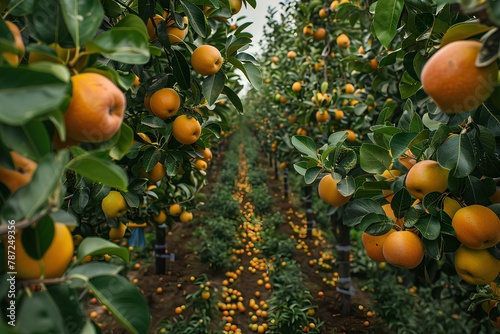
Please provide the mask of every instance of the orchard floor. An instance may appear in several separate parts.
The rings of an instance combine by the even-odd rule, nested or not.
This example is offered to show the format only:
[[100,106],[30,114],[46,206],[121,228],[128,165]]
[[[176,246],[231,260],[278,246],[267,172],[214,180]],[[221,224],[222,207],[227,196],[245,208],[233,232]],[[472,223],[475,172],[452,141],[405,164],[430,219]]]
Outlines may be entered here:
[[[175,261],[167,261],[165,275],[156,275],[154,261],[143,259],[135,260],[142,265],[137,269],[129,271],[128,275],[131,280],[138,279],[136,283],[148,301],[152,317],[150,333],[154,333],[162,320],[171,320],[177,317],[174,308],[186,304],[186,296],[196,291],[199,287],[191,282],[190,277],[199,277],[204,274],[208,277],[213,287],[220,290],[225,277],[224,272],[216,272],[210,269],[208,265],[201,262],[194,251],[194,240],[191,236],[195,228],[195,224],[185,224],[177,223],[167,237],[168,251],[175,254]],[[340,315],[340,310],[342,297],[334,287],[325,283],[323,277],[327,276],[332,277],[334,270],[330,272],[318,271],[317,267],[308,264],[311,258],[320,258],[319,253],[327,248],[333,249],[333,245],[315,244],[312,240],[306,239],[312,257],[301,251],[296,252],[296,262],[301,264],[302,272],[306,275],[305,283],[314,298],[313,303],[316,307],[315,317],[324,322],[320,332],[325,334],[334,333],[373,333],[382,334],[389,333],[380,319],[368,309],[371,302],[369,294],[360,290],[357,285],[357,279],[353,277],[353,286],[356,292],[351,301],[351,314],[347,316]],[[291,195],[287,200],[283,195],[281,176],[275,177],[274,168],[270,167],[266,157],[262,156],[261,165],[266,168],[268,175],[268,187],[275,200],[274,210],[282,213],[295,224],[304,224],[300,212],[304,210],[295,204],[300,202]],[[260,300],[265,300],[270,292],[256,284],[259,275],[244,270],[232,286],[248,298],[253,298],[256,290],[261,292]],[[98,305],[92,305],[90,311],[95,310],[99,316],[93,320],[100,325],[104,333],[127,333],[111,316]],[[245,313],[235,312],[233,323],[237,323],[244,333],[252,333],[248,326],[251,318]],[[216,174],[224,157],[220,155],[209,169],[209,185],[205,190],[209,199],[210,185],[218,179]],[[223,324],[221,311],[214,310],[211,323],[214,333],[222,333]],[[294,238],[298,237],[290,224],[282,224],[282,231]],[[251,257],[243,253],[241,265],[247,268]],[[194,217],[201,220],[204,212],[200,212]],[[189,308],[182,316],[189,317]],[[161,293],[157,292],[161,287]]]

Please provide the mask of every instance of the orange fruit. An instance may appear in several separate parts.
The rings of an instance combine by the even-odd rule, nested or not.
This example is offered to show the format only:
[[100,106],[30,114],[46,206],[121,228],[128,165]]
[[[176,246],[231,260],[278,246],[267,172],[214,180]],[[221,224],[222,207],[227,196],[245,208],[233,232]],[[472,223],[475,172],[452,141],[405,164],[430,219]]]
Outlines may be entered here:
[[199,138],[201,134],[201,126],[197,119],[193,117],[189,117],[186,115],[179,115],[174,121],[172,127],[172,134],[177,141],[182,144],[189,145],[195,143]]
[[438,162],[433,160],[422,160],[415,164],[408,172],[406,178],[406,188],[412,196],[418,199],[423,199],[425,195],[431,192],[438,192],[443,193],[448,188],[448,180],[449,170],[446,169],[440,166]]
[[482,42],[471,40],[462,40],[453,42],[441,47],[426,63],[423,68],[421,74],[421,79],[422,85],[425,91],[439,108],[444,112],[452,114],[464,112],[471,110],[482,104],[491,94],[494,90],[498,75],[498,66],[496,60],[487,66],[477,67],[475,63],[482,46]]
[[372,58],[371,60],[370,58],[369,64],[370,68],[374,69],[372,70],[377,70],[378,68],[378,62],[376,58]]
[[6,52],[0,53],[8,63],[13,66],[17,66],[21,61],[24,55],[25,51],[25,47],[22,38],[21,33],[17,25],[12,22],[8,21],[4,21],[12,34],[14,38],[14,46],[20,51],[20,55],[16,53]]
[[452,225],[455,230],[456,236],[461,243],[470,248],[477,249],[485,249],[495,246],[500,240],[500,220],[493,210],[485,206],[475,204],[458,209],[453,217],[452,221]]
[[473,285],[482,285],[487,284],[496,279],[500,272],[500,261],[495,258],[487,249],[472,249],[463,244],[455,251],[454,261],[454,265],[458,275],[466,282]]
[[326,29],[325,29],[321,27],[315,30],[313,35],[315,40],[324,40],[326,37],[326,33],[327,35]]
[[398,158],[399,162],[405,167],[409,170],[417,163],[416,158],[409,149],[407,150],[406,150],[404,154],[399,157]]
[[[158,26],[160,22],[164,21],[164,19],[161,15],[155,14],[152,18],[148,18],[147,25],[146,25],[149,38],[150,38],[150,42],[152,42],[158,39],[158,37],[156,31],[155,25]],[[154,24],[153,26],[153,22],[154,20]]]
[[334,112],[335,116],[335,120],[342,120],[340,119],[344,118],[344,113],[343,111],[339,109],[335,109]]
[[335,11],[336,6],[340,3],[339,2],[338,0],[333,0],[335,1],[332,1],[330,5],[330,9],[332,12]]
[[68,137],[78,141],[97,143],[105,141],[109,139],[119,130],[123,120],[126,103],[125,94],[110,80],[98,73],[85,73],[77,74],[71,77],[72,85],[72,95],[69,106],[63,115]]
[[344,130],[348,135],[346,139],[347,141],[352,143],[353,142],[355,141],[357,136],[355,132],[353,130],[347,129],[349,130]]
[[191,221],[193,219],[193,215],[192,212],[184,211],[180,214],[179,218],[181,222],[185,223]]
[[154,167],[148,172],[145,171],[144,168],[141,168],[140,175],[141,178],[147,178],[151,183],[155,183],[161,180],[162,180],[165,175],[165,169],[164,165],[159,162],[157,163],[156,163]]
[[353,85],[349,83],[348,82],[345,86],[345,93],[348,94],[353,94],[355,92],[355,88],[354,85]]
[[178,204],[177,203],[170,205],[169,210],[169,214],[172,216],[178,216],[180,215],[182,211],[182,207]]
[[318,13],[318,14],[320,18],[324,18],[328,17],[328,12],[323,8],[321,8]]
[[167,21],[166,26],[166,31],[168,36],[169,42],[172,45],[176,45],[180,43],[184,40],[187,35],[188,31],[188,20],[187,16],[183,16],[183,22],[184,26],[182,30],[176,23],[175,19],[171,19]]
[[279,59],[278,57],[274,56],[273,58],[272,56],[271,62],[274,63],[278,63]]
[[296,57],[297,55],[298,54],[294,51],[289,51],[287,54],[287,58],[290,59],[292,59]]
[[331,174],[326,174],[320,181],[318,187],[318,192],[319,196],[324,202],[334,206],[340,207],[347,203],[352,196],[350,195],[346,197],[341,194],[337,189],[337,185],[340,181],[333,178]]
[[159,224],[162,224],[166,222],[167,218],[167,216],[164,210],[160,210],[160,212],[156,215],[154,217],[154,221]]
[[192,54],[191,59],[191,63],[195,71],[200,74],[205,76],[212,75],[218,72],[222,66],[223,62],[222,56],[220,52],[216,47],[209,45],[201,45],[196,48]]
[[292,86],[292,90],[297,93],[301,91],[302,90],[302,86],[300,82],[296,81],[298,82],[294,82]]
[[400,231],[396,231],[388,235],[383,244],[383,253],[384,257],[388,263],[401,268],[412,269],[418,266],[424,258],[424,249],[422,241],[415,233],[405,230]]
[[206,170],[208,166],[206,161],[202,159],[196,159],[195,164],[196,167],[200,170]]
[[163,88],[153,93],[150,99],[149,104],[152,113],[159,118],[163,120],[170,118],[176,115],[179,109],[181,104],[181,100],[179,94],[174,89],[170,88]]
[[37,168],[37,163],[13,151],[10,151],[10,156],[12,160],[14,165],[14,170],[10,169],[0,166],[0,182],[6,185],[10,190],[12,192],[16,191],[19,188],[31,182],[33,174]]
[[316,111],[316,117],[317,121],[321,123],[328,122],[328,121],[330,118],[329,114],[327,110]]
[[378,262],[382,262],[386,261],[383,252],[383,246],[384,242],[389,235],[396,230],[392,229],[385,234],[376,236],[363,232],[361,237],[362,243],[364,247],[368,257],[374,261]]
[[127,229],[127,225],[123,224],[124,223],[118,222],[119,226],[115,228],[111,228],[108,235],[110,240],[119,240],[123,238]]
[[54,236],[48,248],[40,260],[33,259],[27,254],[22,244],[22,236],[23,230],[19,230],[16,234],[15,243],[16,257],[15,262],[16,264],[17,278],[22,279],[35,279],[41,277],[43,267],[44,273],[44,278],[54,278],[62,276],[72,259],[74,251],[73,239],[71,233],[65,224],[59,223],[54,223]]
[[336,42],[338,46],[344,49],[345,49],[349,48],[350,44],[350,40],[348,36],[347,35],[342,33],[336,38]]
[[314,31],[313,26],[312,24],[307,24],[303,29],[303,33],[305,37],[310,37],[314,35]]
[[229,3],[232,16],[233,15],[235,15],[240,12],[240,11],[242,7],[242,0],[229,0]]
[[123,195],[119,191],[111,190],[104,198],[101,203],[101,208],[107,217],[112,218],[117,218],[121,217],[127,213],[128,207],[127,203]]

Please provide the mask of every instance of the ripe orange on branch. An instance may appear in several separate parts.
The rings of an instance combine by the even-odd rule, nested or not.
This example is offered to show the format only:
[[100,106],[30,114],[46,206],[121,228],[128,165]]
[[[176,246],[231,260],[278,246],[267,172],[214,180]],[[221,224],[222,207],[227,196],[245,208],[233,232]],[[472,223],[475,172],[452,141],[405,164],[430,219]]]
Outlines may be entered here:
[[189,117],[186,115],[180,115],[174,120],[172,128],[172,134],[176,140],[182,144],[190,145],[196,142],[199,138],[201,134],[201,126],[197,119],[193,117]]
[[10,190],[12,192],[16,191],[19,188],[31,182],[34,173],[37,167],[37,163],[11,150],[10,155],[14,165],[14,170],[10,169],[0,166],[0,182],[6,185]]
[[324,202],[333,206],[337,206],[338,207],[342,206],[348,202],[352,195],[347,196],[343,196],[337,189],[337,185],[340,181],[333,178],[331,174],[327,174],[320,181],[318,187],[318,192],[319,196]]
[[211,45],[201,45],[194,50],[191,57],[191,63],[195,71],[200,74],[205,76],[212,75],[218,72],[222,66],[223,62],[222,56],[219,50],[215,47]]
[[363,232],[361,237],[362,243],[364,247],[368,257],[374,261],[378,262],[382,262],[386,261],[386,260],[383,254],[383,245],[388,236],[396,230],[392,229],[386,233],[382,235],[375,236],[367,233],[368,232]]
[[496,60],[487,66],[479,67],[476,66],[476,59],[481,49],[482,45],[479,41],[466,40],[462,41],[455,41],[440,48],[427,62],[422,69],[421,78],[422,85],[424,89],[437,106],[444,112],[452,114],[465,112],[475,108],[483,103],[491,94],[494,90],[498,75],[498,66]]
[[425,195],[431,192],[444,192],[448,186],[448,180],[449,170],[446,169],[440,166],[438,162],[433,160],[424,160],[417,163],[411,168],[406,177],[406,188],[412,196],[418,199],[423,199]]
[[68,107],[64,114],[64,120],[68,137],[78,141],[96,143],[105,141],[111,138],[119,129],[123,120],[126,103],[125,95],[112,81],[102,75],[95,73],[84,73],[71,76],[72,86],[72,96]]
[[17,66],[21,61],[25,51],[25,48],[20,31],[17,25],[9,21],[4,21],[12,34],[14,38],[14,46],[20,51],[21,55],[14,53],[8,52],[4,52],[0,54],[8,62],[13,66]]
[[348,36],[347,35],[342,33],[336,38],[336,42],[338,46],[344,49],[345,49],[349,48],[350,44],[350,40]]
[[495,258],[487,249],[472,249],[462,244],[455,252],[454,263],[457,274],[466,282],[473,285],[481,285],[490,283],[496,279],[500,272],[500,261]]
[[149,104],[152,113],[159,118],[163,120],[170,118],[176,115],[180,106],[181,102],[179,94],[174,89],[170,88],[163,88],[153,93],[150,99]]
[[20,279],[35,279],[41,277],[43,267],[44,278],[52,278],[61,277],[64,273],[70,262],[73,256],[74,250],[74,245],[71,233],[65,224],[59,223],[54,223],[54,236],[47,250],[40,260],[34,259],[28,255],[22,244],[22,237],[23,229],[16,234],[15,244],[16,254],[16,265],[17,277]]
[[500,220],[493,210],[485,206],[475,204],[459,209],[454,215],[452,221],[452,225],[455,231],[457,239],[463,244],[472,249],[485,249],[495,246],[500,240]]
[[418,266],[424,258],[424,248],[421,240],[414,232],[403,230],[401,231],[396,231],[390,234],[385,240],[383,244],[383,253],[384,257],[388,263],[401,268],[412,269]]

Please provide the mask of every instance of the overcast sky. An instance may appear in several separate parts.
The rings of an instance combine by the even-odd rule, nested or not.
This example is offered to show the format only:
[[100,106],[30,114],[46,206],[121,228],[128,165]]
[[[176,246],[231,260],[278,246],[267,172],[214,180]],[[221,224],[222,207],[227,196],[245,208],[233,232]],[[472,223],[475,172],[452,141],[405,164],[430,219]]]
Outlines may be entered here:
[[[244,20],[240,20],[240,24],[247,22],[254,22],[249,26],[245,30],[253,35],[251,47],[245,51],[257,57],[258,57],[261,50],[260,48],[262,44],[263,30],[267,22],[266,18],[268,7],[279,7],[280,0],[266,0],[268,1],[259,0],[255,9],[250,6],[243,6],[241,10],[237,15],[238,17],[245,16]],[[245,87],[242,93],[243,95],[250,87],[249,82],[239,70],[236,70],[242,78],[242,82]]]

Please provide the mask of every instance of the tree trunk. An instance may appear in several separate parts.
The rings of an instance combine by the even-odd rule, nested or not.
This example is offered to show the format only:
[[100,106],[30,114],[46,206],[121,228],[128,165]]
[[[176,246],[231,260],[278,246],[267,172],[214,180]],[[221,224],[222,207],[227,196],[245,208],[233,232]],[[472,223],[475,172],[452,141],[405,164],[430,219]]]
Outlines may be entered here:
[[316,223],[312,206],[312,186],[310,185],[305,185],[303,188],[303,198],[302,200],[304,204],[305,208],[307,224],[307,233],[306,237],[311,239],[312,235],[312,232],[316,225]]
[[283,183],[284,199],[288,199],[289,186],[288,184],[289,178],[289,174],[288,167],[285,167],[284,171],[283,172]]
[[332,214],[331,219],[333,232],[337,242],[336,246],[337,254],[337,260],[339,271],[339,280],[337,283],[337,291],[341,294],[342,298],[341,315],[346,316],[350,314],[351,298],[355,293],[351,284],[350,265],[350,227],[343,224],[341,220],[334,219]]
[[155,267],[157,275],[164,275],[166,272],[166,260],[167,254],[165,254],[166,245],[165,236],[165,228],[156,227],[155,251]]

